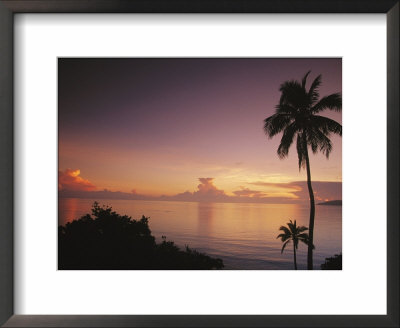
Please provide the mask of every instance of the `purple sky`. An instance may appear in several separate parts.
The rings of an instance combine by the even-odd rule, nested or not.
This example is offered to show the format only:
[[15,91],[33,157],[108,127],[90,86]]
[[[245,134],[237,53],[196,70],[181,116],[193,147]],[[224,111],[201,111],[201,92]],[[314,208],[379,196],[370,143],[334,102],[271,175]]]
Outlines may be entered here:
[[[305,172],[298,170],[296,149],[292,148],[288,159],[280,160],[276,154],[280,135],[271,140],[266,138],[263,129],[263,120],[274,113],[274,108],[280,99],[279,87],[282,82],[292,79],[300,80],[308,70],[312,70],[309,80],[310,84],[318,74],[322,74],[321,96],[341,91],[342,71],[340,59],[154,59],[59,59],[59,153],[60,189],[85,191],[108,190],[157,197],[164,195],[169,197],[186,192],[195,193],[201,190],[198,179],[213,178],[206,185],[208,194],[212,196],[214,187],[228,197],[267,197],[284,200],[293,199],[293,194],[288,186],[290,182],[306,180]],[[334,136],[332,140],[334,149],[328,161],[322,154],[311,157],[312,180],[321,181],[341,182],[341,138]],[[341,113],[325,112],[323,114],[341,122]],[[341,199],[336,189],[324,199]]]

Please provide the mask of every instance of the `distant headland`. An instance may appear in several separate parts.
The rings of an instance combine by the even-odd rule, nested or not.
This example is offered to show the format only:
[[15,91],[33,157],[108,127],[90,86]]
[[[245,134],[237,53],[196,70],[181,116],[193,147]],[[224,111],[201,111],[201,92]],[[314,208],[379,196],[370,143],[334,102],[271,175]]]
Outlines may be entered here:
[[331,200],[333,201],[328,201],[316,204],[319,205],[327,205],[338,206],[342,206],[342,200]]

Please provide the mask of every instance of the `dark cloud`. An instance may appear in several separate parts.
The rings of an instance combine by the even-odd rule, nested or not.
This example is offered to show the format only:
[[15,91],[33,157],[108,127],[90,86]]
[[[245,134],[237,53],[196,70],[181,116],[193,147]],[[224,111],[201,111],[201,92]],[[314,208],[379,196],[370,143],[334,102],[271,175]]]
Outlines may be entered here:
[[96,199],[111,199],[132,200],[154,200],[156,198],[143,195],[132,193],[128,193],[117,191],[111,191],[104,189],[105,190],[97,191],[71,190],[59,190],[59,197],[66,198],[73,198]]

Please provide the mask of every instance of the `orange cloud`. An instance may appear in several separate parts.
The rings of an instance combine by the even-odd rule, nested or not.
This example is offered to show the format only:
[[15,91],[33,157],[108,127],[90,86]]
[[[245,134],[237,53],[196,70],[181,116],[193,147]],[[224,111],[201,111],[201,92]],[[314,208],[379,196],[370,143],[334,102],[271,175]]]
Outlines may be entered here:
[[197,191],[193,194],[200,194],[205,195],[203,194],[212,195],[218,196],[219,195],[224,195],[224,191],[217,188],[213,183],[214,178],[199,178],[200,183],[198,186],[198,191]]
[[[261,182],[259,181],[250,183],[251,185],[255,185],[259,187],[263,187],[267,188],[271,187],[276,188],[280,188],[286,192],[289,197],[308,201],[309,197],[307,183],[306,181],[296,181],[285,183],[279,183]],[[338,200],[342,199],[342,182],[317,181],[312,181],[312,185],[316,201]]]
[[164,200],[192,201],[218,202],[225,202],[230,200],[230,196],[227,195],[223,190],[219,189],[213,184],[214,178],[197,178],[201,183],[197,186],[198,190],[193,192],[185,191],[187,192],[182,193],[172,196],[160,196]]
[[96,189],[96,188],[89,180],[81,178],[79,169],[74,170],[70,169],[66,169],[66,170],[58,172],[58,190],[83,191],[92,191]]
[[240,186],[241,190],[233,191],[233,194],[240,197],[265,197],[268,195],[260,191],[255,190],[251,190],[242,186]]

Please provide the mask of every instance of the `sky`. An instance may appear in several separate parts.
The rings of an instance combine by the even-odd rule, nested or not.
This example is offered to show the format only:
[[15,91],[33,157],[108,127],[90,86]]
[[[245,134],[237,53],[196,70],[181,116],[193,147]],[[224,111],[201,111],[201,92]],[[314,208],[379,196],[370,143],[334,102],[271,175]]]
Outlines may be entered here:
[[[299,171],[296,149],[292,146],[287,159],[278,159],[277,152],[281,135],[268,139],[263,130],[263,120],[273,114],[280,97],[279,87],[285,80],[300,79],[311,69],[307,87],[317,75],[322,74],[321,96],[342,91],[342,68],[341,59],[207,58],[143,58],[97,59],[61,58],[58,64],[59,191],[60,197],[140,199],[196,201],[290,203],[308,200],[305,170]],[[341,199],[342,153],[341,137],[332,136],[333,150],[328,161],[323,154],[311,155],[310,159],[313,184],[317,200]],[[325,111],[324,115],[341,123],[341,113]]]

